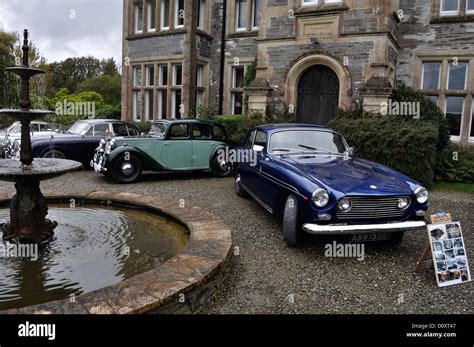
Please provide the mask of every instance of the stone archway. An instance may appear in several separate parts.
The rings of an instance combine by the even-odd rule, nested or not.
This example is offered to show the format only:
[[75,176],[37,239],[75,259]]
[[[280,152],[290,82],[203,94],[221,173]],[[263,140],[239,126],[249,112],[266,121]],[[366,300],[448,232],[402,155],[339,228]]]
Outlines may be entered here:
[[[333,77],[325,77],[332,81],[331,83],[336,84],[334,77],[337,77],[338,85],[338,90],[337,95],[333,95],[332,102],[335,102],[339,108],[344,107],[349,107],[352,100],[351,96],[352,84],[349,73],[339,61],[330,55],[322,54],[310,54],[301,57],[295,60],[287,72],[286,79],[284,96],[285,102],[289,105],[293,105],[298,117],[298,93],[300,81],[304,78],[305,73],[313,74],[314,79],[317,69],[324,75]],[[334,94],[334,91],[322,90],[319,94],[330,93]],[[309,122],[302,117],[297,121]],[[307,78],[311,79],[310,74]],[[317,96],[318,91],[314,92]],[[325,123],[324,118],[322,123]],[[331,97],[327,99],[330,101]]]

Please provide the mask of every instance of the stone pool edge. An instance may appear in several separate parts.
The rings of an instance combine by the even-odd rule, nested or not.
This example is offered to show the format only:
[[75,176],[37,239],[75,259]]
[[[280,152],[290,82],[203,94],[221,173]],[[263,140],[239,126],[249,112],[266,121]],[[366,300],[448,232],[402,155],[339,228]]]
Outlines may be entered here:
[[[192,313],[207,300],[225,278],[226,269],[230,262],[232,251],[232,239],[231,230],[222,219],[199,207],[185,204],[176,199],[166,198],[130,193],[116,193],[101,191],[86,191],[88,192],[44,190],[43,194],[49,202],[59,202],[68,203],[74,198],[78,207],[82,202],[106,205],[123,204],[130,208],[142,208],[154,213],[168,216],[183,224],[190,231],[190,240],[181,252],[154,269],[107,287],[75,297],[73,302],[70,298],[17,309],[0,311],[0,314],[131,314],[154,313]],[[8,205],[14,194],[0,192],[0,205]]]

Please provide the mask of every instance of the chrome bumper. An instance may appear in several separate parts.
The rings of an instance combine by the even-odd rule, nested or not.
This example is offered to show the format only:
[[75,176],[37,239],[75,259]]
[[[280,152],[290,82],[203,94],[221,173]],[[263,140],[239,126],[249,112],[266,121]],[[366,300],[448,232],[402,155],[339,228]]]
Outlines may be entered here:
[[426,221],[407,221],[405,222],[379,224],[372,224],[350,225],[329,225],[307,224],[303,224],[303,230],[311,234],[327,235],[350,234],[360,234],[380,232],[395,232],[421,228],[426,226]]

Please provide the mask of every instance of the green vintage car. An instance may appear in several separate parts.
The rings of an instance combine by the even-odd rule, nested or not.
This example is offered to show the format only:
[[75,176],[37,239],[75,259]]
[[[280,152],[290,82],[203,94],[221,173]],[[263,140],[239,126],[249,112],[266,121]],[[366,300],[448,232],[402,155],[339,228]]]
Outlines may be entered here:
[[91,165],[97,173],[102,174],[119,183],[130,183],[136,181],[141,175],[143,171],[168,172],[189,171],[199,171],[210,170],[218,177],[228,176],[232,170],[232,163],[223,161],[223,156],[218,154],[228,146],[228,137],[226,131],[220,124],[211,121],[196,119],[185,119],[181,120],[162,120],[154,122],[147,136],[127,137],[119,137],[102,139],[99,146],[95,151]]

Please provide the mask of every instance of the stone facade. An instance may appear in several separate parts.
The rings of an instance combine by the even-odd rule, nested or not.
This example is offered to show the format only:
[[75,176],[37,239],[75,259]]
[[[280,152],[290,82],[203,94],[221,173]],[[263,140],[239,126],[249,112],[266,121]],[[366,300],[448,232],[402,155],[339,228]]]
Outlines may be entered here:
[[[448,81],[449,74],[460,77],[463,67],[449,69],[453,59],[467,65],[465,86],[460,90],[450,90],[447,82],[440,82],[437,90],[425,90],[427,97],[432,97],[444,111],[447,107],[453,130],[453,139],[466,143],[474,138],[471,130],[472,98],[474,87],[474,11],[470,11],[473,0],[445,0],[443,5],[437,0],[226,0],[124,0],[124,29],[123,52],[125,58],[123,85],[123,118],[127,120],[191,117],[196,115],[197,105],[214,108],[223,114],[232,114],[257,112],[265,115],[284,110],[295,113],[298,121],[309,122],[304,113],[313,108],[332,117],[336,107],[347,107],[358,101],[368,112],[379,112],[386,101],[397,78],[417,88],[422,89],[423,64],[440,61],[440,79]],[[322,79],[311,88],[311,84],[302,86],[302,77],[315,67],[320,67],[318,71]],[[245,73],[256,60],[256,78],[249,86],[243,83]],[[161,65],[167,65],[168,71],[166,85],[162,84]],[[153,66],[154,81],[150,82],[146,75],[147,66]],[[425,68],[428,81],[437,67],[430,65]],[[449,96],[464,97],[463,110],[457,113],[461,99],[454,99]],[[328,73],[338,77],[329,84]],[[176,84],[174,72],[182,74]],[[458,12],[450,7],[457,2]],[[154,20],[154,30],[150,18],[150,12]],[[175,71],[177,63],[183,66]],[[183,15],[182,24],[177,20]],[[141,75],[135,68],[141,67]],[[137,81],[136,74],[143,77]]]

